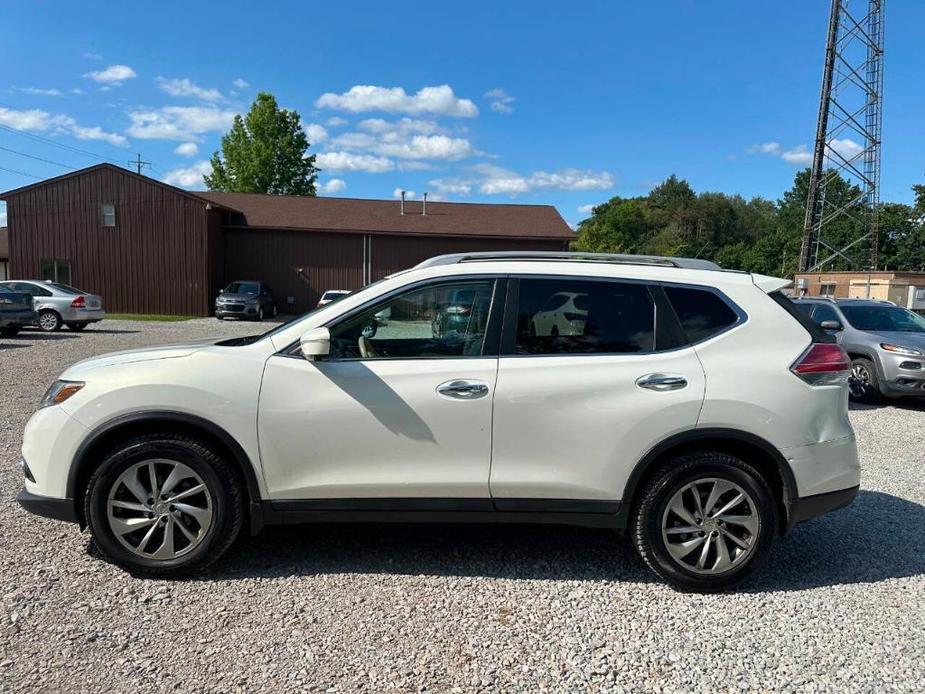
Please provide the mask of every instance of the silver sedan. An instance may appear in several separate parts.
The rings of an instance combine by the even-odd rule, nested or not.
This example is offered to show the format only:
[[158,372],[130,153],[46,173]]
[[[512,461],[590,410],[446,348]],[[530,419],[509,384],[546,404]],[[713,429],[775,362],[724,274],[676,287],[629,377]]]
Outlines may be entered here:
[[105,318],[101,297],[80,290],[65,284],[50,281],[28,280],[0,281],[0,285],[12,291],[31,295],[33,300],[33,309],[36,315],[36,323],[41,330],[48,332],[58,331],[64,325],[75,331],[83,330],[88,324],[100,321]]

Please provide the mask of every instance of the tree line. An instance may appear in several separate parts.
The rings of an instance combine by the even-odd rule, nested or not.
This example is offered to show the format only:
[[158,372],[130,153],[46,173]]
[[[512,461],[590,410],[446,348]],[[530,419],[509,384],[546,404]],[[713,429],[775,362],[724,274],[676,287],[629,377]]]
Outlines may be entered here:
[[[797,269],[803,231],[810,169],[796,173],[793,186],[775,201],[757,197],[747,200],[741,196],[712,192],[696,193],[686,181],[673,175],[643,196],[625,198],[617,196],[593,208],[592,215],[578,224],[578,238],[573,244],[574,250],[587,251],[697,257],[715,261],[726,268],[790,277]],[[894,270],[925,270],[925,185],[915,185],[915,205],[886,202],[879,206],[879,267]],[[841,218],[826,228],[826,240],[839,248],[859,236],[863,227],[860,203],[856,203],[854,216]],[[855,200],[860,191],[848,181],[831,172],[833,176],[826,188],[827,199],[833,204]],[[857,269],[841,258],[837,258],[824,269]]]

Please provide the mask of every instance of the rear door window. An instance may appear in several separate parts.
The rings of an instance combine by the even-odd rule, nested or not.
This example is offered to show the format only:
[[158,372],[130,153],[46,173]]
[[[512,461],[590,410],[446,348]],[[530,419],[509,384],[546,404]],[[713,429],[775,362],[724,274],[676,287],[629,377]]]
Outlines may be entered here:
[[812,318],[815,323],[820,324],[825,321],[836,321],[840,323],[842,322],[835,310],[832,306],[821,304],[816,304],[813,310]]
[[726,329],[738,321],[739,316],[719,295],[712,291],[688,287],[665,286],[664,290],[690,343],[694,343],[707,339]]
[[655,350],[655,307],[647,285],[639,283],[561,279],[522,279],[520,283],[513,351],[519,355],[543,355],[650,352]]

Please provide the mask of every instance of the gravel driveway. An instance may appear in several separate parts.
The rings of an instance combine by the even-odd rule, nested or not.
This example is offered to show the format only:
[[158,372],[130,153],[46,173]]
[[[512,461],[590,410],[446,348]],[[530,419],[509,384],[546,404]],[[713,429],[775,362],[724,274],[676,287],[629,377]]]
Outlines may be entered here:
[[684,596],[652,580],[628,544],[606,531],[551,527],[357,526],[268,528],[257,538],[243,540],[204,577],[183,581],[138,580],[95,558],[89,538],[74,526],[27,515],[13,500],[22,483],[16,462],[23,426],[45,388],[70,362],[107,351],[211,336],[252,334],[256,326],[204,319],[182,323],[107,321],[80,334],[27,332],[15,339],[0,339],[0,578],[0,691],[246,691],[296,689],[315,691],[735,691],[922,691],[925,670],[925,406],[858,408],[852,412],[864,465],[862,491],[852,507],[802,525],[778,543],[760,579],[735,595]]

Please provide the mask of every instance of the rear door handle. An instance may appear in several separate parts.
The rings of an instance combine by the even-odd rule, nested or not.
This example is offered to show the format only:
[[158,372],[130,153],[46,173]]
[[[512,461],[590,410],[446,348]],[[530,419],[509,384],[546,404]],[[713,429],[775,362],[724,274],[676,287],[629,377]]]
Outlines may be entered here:
[[489,391],[488,385],[480,381],[466,380],[459,379],[446,382],[439,385],[436,389],[437,393],[446,397],[457,399],[471,400],[483,397],[487,395]]
[[643,376],[636,380],[636,385],[642,388],[659,392],[669,391],[681,389],[687,386],[689,382],[682,376],[657,373]]

